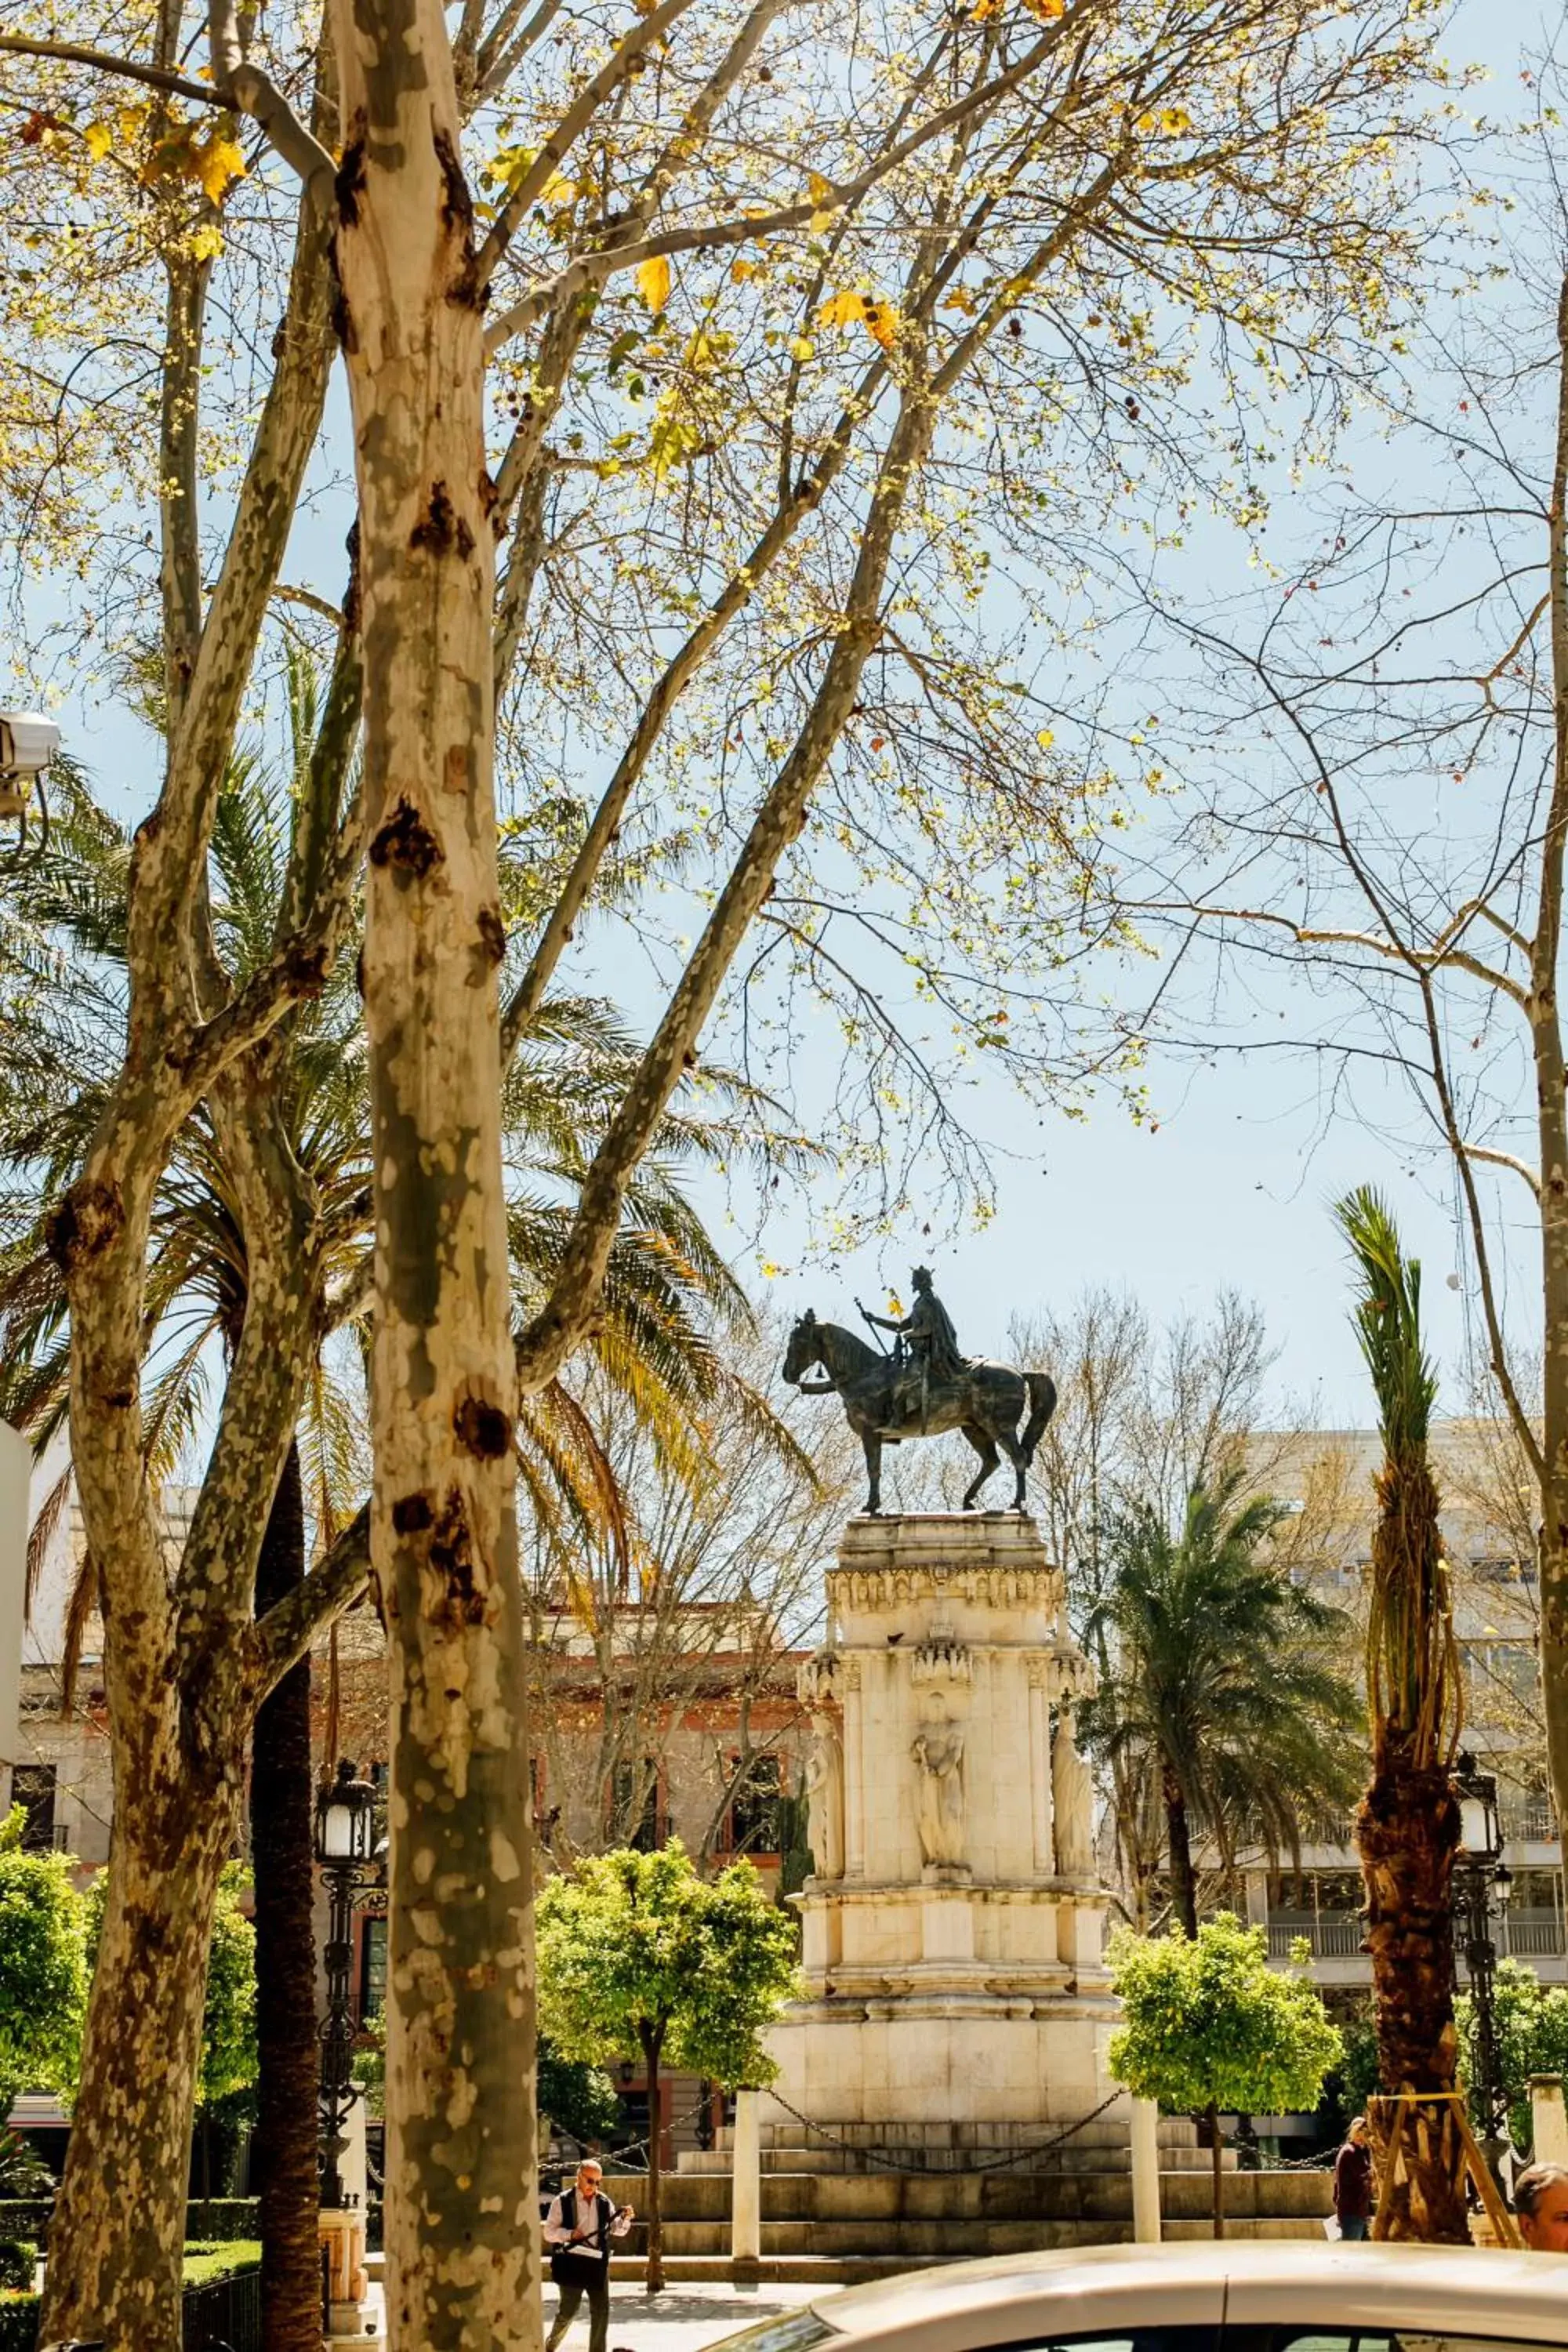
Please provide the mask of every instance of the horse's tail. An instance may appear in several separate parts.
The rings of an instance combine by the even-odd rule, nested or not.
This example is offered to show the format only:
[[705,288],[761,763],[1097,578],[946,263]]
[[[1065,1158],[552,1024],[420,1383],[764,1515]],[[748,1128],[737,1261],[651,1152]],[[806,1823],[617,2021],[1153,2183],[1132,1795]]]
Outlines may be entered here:
[[1030,1416],[1021,1434],[1020,1444],[1026,1465],[1032,1465],[1037,1446],[1049,1422],[1058,1402],[1058,1394],[1054,1381],[1045,1373],[1030,1371],[1024,1375],[1031,1408]]

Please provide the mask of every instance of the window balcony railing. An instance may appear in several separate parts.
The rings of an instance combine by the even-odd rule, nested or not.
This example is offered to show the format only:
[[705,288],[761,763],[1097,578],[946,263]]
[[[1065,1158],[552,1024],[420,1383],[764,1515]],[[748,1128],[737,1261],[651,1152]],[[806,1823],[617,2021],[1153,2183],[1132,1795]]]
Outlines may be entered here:
[[1563,1955],[1565,1948],[1563,1917],[1553,1909],[1521,1906],[1510,1909],[1498,1923],[1495,1938],[1500,1954],[1523,1958]]
[[1517,1800],[1503,1800],[1500,1808],[1503,1834],[1508,1843],[1553,1843],[1559,1838],[1558,1826],[1551,1800],[1542,1795]]
[[[1267,1921],[1269,1958],[1283,1960],[1289,1958],[1293,1942],[1304,1937],[1315,1960],[1361,1958],[1366,1925],[1358,1915],[1274,1912]],[[1527,1959],[1562,1956],[1568,1948],[1563,1916],[1554,1909],[1518,1906],[1499,1916],[1494,1925],[1494,1937],[1499,1956]]]
[[[1543,1795],[1503,1799],[1499,1809],[1505,1839],[1510,1843],[1554,1843],[1560,1834],[1552,1799]],[[1353,1819],[1350,1813],[1327,1812],[1306,1817],[1300,1823],[1300,1842],[1305,1848],[1330,1848],[1354,1852]]]
[[1280,1959],[1289,1958],[1292,1943],[1302,1937],[1308,1941],[1313,1958],[1339,1958],[1358,1957],[1365,1930],[1363,1921],[1356,1915],[1275,1913],[1270,1915],[1268,1925],[1269,1957]]

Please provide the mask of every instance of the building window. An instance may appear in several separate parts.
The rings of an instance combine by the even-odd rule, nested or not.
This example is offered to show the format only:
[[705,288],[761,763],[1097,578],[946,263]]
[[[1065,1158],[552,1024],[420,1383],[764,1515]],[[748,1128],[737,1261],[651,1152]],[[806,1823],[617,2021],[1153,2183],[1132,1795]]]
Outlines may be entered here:
[[[776,1754],[752,1756],[748,1766],[746,1780],[731,1803],[728,1829],[728,1850],[737,1853],[775,1854],[783,1851],[783,1799],[781,1760]],[[732,1769],[739,1766],[740,1759],[732,1759]]]
[[[616,1765],[612,1775],[610,1834],[613,1840],[644,1853],[656,1851],[661,1843],[658,1759],[645,1758],[639,1770],[629,1765]],[[637,1790],[642,1790],[640,1811],[637,1807]]]
[[12,1805],[21,1805],[26,1815],[21,1836],[22,1850],[29,1852],[53,1851],[55,1841],[55,1814],[58,1770],[53,1764],[17,1764],[12,1770]]
[[380,2018],[384,2012],[387,1967],[387,1920],[383,1917],[370,1917],[364,1921],[363,1929],[360,2019],[362,2025]]

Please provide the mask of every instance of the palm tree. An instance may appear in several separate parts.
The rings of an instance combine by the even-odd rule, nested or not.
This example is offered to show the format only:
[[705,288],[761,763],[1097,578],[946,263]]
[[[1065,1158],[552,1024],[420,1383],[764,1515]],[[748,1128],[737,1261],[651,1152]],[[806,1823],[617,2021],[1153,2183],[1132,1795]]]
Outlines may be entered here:
[[[1339,1202],[1335,1213],[1355,1262],[1359,1290],[1353,1320],[1376,1396],[1384,1460],[1378,1477],[1366,1639],[1366,1677],[1373,1774],[1355,1819],[1366,1896],[1381,2088],[1388,2095],[1451,2092],[1457,2080],[1450,1880],[1460,1837],[1459,1808],[1449,1776],[1460,1733],[1462,1693],[1427,1437],[1437,1382],[1420,1335],[1420,1264],[1404,1256],[1391,1213],[1375,1192],[1363,1187]],[[1457,2118],[1446,2103],[1417,2104],[1405,2147],[1404,2179],[1393,2184],[1379,2231],[1381,2236],[1463,2243],[1468,2238]],[[1381,2171],[1387,2156],[1383,2108],[1374,2102],[1370,2119]]]
[[[44,1447],[68,1420],[68,1330],[65,1290],[43,1241],[43,1215],[70,1179],[120,1053],[129,837],[96,802],[82,773],[63,763],[54,780],[52,828],[41,853],[13,877],[0,922],[0,1008],[8,1050],[0,1069],[0,1156],[14,1186],[0,1197],[0,1410]],[[310,1532],[324,1549],[355,1509],[364,1484],[361,1441],[371,1247],[368,1091],[352,955],[278,1034],[274,1076],[288,1147],[310,1186],[321,1227],[319,1347],[257,1564],[257,1607],[263,1610],[304,1577]],[[763,1100],[721,1070],[704,1069],[702,1098],[678,1100],[628,1198],[591,1352],[597,1376],[629,1407],[669,1461],[700,1475],[704,1420],[721,1398],[737,1399],[792,1456],[794,1443],[717,1351],[714,1328],[746,1323],[745,1300],[680,1187],[682,1167],[696,1158],[798,1157],[802,1145],[771,1138]],[[251,1826],[257,1916],[264,2315],[266,2352],[300,2352],[320,2341],[309,1661],[302,1661],[259,1710],[252,1739]],[[200,1106],[176,1141],[158,1199],[149,1270],[145,1364],[148,1477],[162,1486],[204,1426],[209,1395],[245,1325],[248,1283],[243,1223],[215,1125]],[[520,1325],[546,1290],[569,1221],[569,1203],[635,1049],[605,1007],[589,999],[544,1003],[515,1052],[506,1078],[512,1281]],[[256,761],[236,761],[219,804],[209,871],[214,929],[227,966],[243,976],[271,952],[287,863],[289,800]],[[572,1383],[563,1378],[521,1407],[516,1433],[521,1485],[541,1528],[629,1556],[624,1509],[605,1449]],[[311,674],[298,667],[290,676],[296,768],[309,760],[320,720]],[[72,1599],[62,1680],[68,1698],[97,1586],[89,1560]],[[65,1503],[68,1472],[45,1505],[45,1528]]]
[[1086,1742],[1130,1780],[1155,1790],[1164,1816],[1173,1915],[1189,1937],[1198,1931],[1194,1831],[1212,1836],[1227,1875],[1243,1842],[1261,1844],[1275,1863],[1284,1851],[1299,1857],[1300,1813],[1315,1803],[1345,1800],[1355,1781],[1344,1736],[1359,1714],[1357,1696],[1334,1663],[1348,1620],[1298,1585],[1268,1557],[1268,1539],[1285,1514],[1269,1497],[1241,1498],[1241,1473],[1234,1470],[1192,1489],[1176,1531],[1147,1503],[1124,1513],[1110,1531],[1108,1580],[1089,1631],[1111,1669],[1083,1717]]

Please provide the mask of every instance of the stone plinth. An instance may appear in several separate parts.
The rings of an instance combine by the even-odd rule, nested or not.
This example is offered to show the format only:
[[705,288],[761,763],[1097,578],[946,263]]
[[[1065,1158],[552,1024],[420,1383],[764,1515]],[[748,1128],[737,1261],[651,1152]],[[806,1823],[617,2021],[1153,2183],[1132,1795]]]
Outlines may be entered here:
[[1094,1867],[1089,1782],[1073,1738],[1072,1706],[1093,1687],[1088,1663],[1066,1633],[1061,1572],[1048,1561],[1034,1521],[1019,1515],[928,1515],[852,1519],[827,1581],[829,1644],[801,1669],[800,1693],[814,1719],[811,1841],[816,1872],[801,1893],[806,1999],[788,2011],[772,2036],[782,2098],[822,2125],[1033,2124],[1043,2126],[1084,2116],[1112,2090],[1104,2054],[1114,2013],[1100,1956],[1105,1898]]

